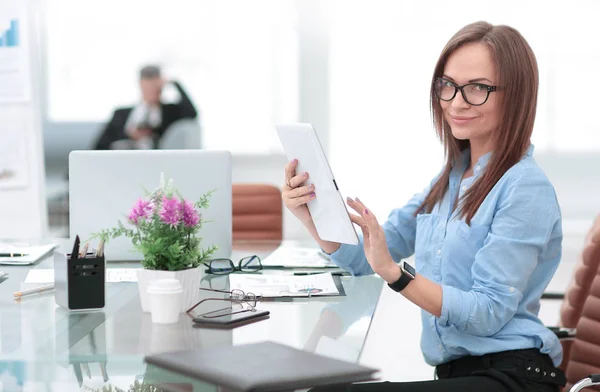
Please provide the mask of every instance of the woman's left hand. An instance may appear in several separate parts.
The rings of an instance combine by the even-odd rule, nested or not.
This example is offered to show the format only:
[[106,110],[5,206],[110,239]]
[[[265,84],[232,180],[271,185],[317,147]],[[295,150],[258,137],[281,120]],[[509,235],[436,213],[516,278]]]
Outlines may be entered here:
[[351,220],[361,227],[364,239],[364,249],[366,257],[374,272],[387,281],[388,279],[394,281],[398,279],[400,270],[396,265],[389,251],[384,231],[371,211],[357,198],[354,200],[348,197],[347,204],[359,215],[350,214]]

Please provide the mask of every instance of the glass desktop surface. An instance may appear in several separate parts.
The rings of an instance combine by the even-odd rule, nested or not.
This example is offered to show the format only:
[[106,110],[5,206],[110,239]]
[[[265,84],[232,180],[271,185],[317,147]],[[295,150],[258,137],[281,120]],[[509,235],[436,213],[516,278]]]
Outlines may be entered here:
[[[107,305],[103,310],[81,312],[69,311],[55,304],[54,292],[48,292],[24,297],[20,301],[13,298],[13,292],[41,285],[23,283],[30,268],[53,268],[53,258],[49,257],[34,266],[0,266],[0,270],[10,273],[9,277],[0,283],[0,391],[100,391],[108,385],[127,391],[137,381],[161,386],[162,390],[184,391],[217,390],[214,386],[149,366],[143,362],[146,355],[179,350],[201,349],[266,341],[274,341],[301,349],[353,362],[359,359],[382,287],[382,280],[375,276],[357,277],[345,276],[341,278],[346,296],[301,298],[285,302],[271,301],[258,302],[257,309],[270,310],[270,318],[231,329],[197,328],[187,314],[181,314],[177,324],[165,325],[152,324],[150,313],[141,312],[137,283],[107,283]],[[256,254],[263,258],[278,247],[281,243],[264,241],[260,242],[235,242],[231,259],[235,262],[245,256]],[[228,289],[228,276],[203,278],[202,287]],[[109,268],[139,268],[139,263],[108,263]],[[208,291],[200,291],[203,297],[226,296]]]

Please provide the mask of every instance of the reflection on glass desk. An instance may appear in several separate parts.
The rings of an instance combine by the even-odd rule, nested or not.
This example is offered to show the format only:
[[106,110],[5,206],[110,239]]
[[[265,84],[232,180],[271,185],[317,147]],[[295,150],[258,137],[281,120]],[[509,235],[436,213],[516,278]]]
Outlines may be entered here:
[[[256,308],[271,311],[268,319],[231,329],[198,328],[194,326],[190,317],[184,313],[177,324],[167,325],[152,324],[150,314],[142,312],[136,283],[107,283],[107,307],[101,311],[87,312],[70,312],[56,305],[53,292],[32,295],[17,301],[13,299],[13,292],[33,286],[23,284],[30,268],[52,268],[54,262],[49,258],[32,267],[1,267],[11,275],[0,286],[0,384],[3,391],[98,391],[109,384],[127,391],[135,380],[170,386],[164,390],[216,390],[216,388],[172,374],[148,367],[143,361],[145,355],[161,352],[243,344],[268,340],[350,361],[358,361],[382,287],[382,280],[376,276],[359,277],[341,276],[346,296],[319,298],[296,298],[285,302],[269,301],[258,302]],[[233,260],[253,254],[265,257],[280,244],[271,242],[234,243]],[[228,290],[228,276],[204,277],[202,286]],[[137,268],[139,263],[117,263],[110,267]],[[201,296],[226,295],[201,290]]]

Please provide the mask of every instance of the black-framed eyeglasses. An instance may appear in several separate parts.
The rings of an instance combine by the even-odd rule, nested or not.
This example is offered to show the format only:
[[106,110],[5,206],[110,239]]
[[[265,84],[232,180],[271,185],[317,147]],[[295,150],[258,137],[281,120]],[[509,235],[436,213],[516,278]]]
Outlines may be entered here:
[[208,264],[204,263],[208,268],[206,272],[210,274],[221,275],[226,275],[236,271],[246,272],[250,273],[262,270],[262,266],[260,258],[257,254],[240,259],[237,268],[231,259],[225,258],[212,259]]
[[[193,317],[214,318],[226,316],[239,313],[256,311],[256,303],[262,299],[262,296],[250,292],[246,293],[243,291],[238,289],[228,290],[223,290],[200,288],[200,290],[229,294],[230,298],[206,298],[200,301],[186,311],[186,313]],[[202,304],[209,301],[226,301],[230,303],[229,307],[218,309],[198,314],[192,313],[196,308]]]
[[492,86],[481,83],[471,83],[460,86],[448,79],[441,77],[437,77],[434,82],[434,91],[436,95],[440,100],[447,101],[453,100],[456,95],[458,90],[460,90],[463,98],[467,103],[473,106],[481,106],[487,101],[491,92],[496,92],[499,86]]

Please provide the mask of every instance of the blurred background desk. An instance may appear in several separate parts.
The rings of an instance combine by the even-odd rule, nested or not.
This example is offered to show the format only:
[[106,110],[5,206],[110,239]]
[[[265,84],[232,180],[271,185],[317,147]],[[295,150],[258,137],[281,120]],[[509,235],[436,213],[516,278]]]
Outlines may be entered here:
[[[194,328],[189,316],[182,314],[178,323],[171,325],[152,325],[150,314],[143,313],[140,306],[137,283],[111,283],[107,285],[107,307],[100,312],[69,312],[55,305],[53,292],[28,296],[19,301],[13,300],[13,292],[31,286],[22,284],[31,268],[53,268],[52,258],[48,258],[33,267],[1,267],[11,276],[0,284],[0,374],[4,373],[2,381],[5,390],[42,391],[74,391],[99,389],[108,383],[126,390],[136,380],[142,380],[148,371],[142,359],[147,354],[186,349],[200,349],[222,345],[234,345],[269,340],[351,361],[359,360],[381,290],[383,281],[376,276],[360,277],[342,277],[346,296],[322,298],[298,299],[288,302],[260,302],[257,308],[271,311],[269,319],[229,330]],[[235,244],[232,260],[254,254],[265,257],[278,246],[278,242],[240,242]],[[213,288],[227,288],[227,276],[209,279]],[[164,381],[178,381],[169,375],[152,373],[152,377]],[[108,267],[139,268],[138,263],[118,263]]]

